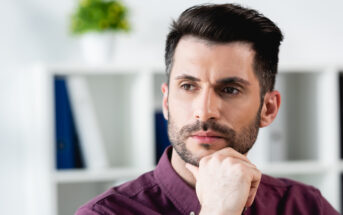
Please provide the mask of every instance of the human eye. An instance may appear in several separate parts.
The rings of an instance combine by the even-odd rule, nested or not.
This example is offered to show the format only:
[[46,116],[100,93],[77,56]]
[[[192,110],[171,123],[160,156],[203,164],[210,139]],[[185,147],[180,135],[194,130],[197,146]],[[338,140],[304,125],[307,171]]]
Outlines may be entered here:
[[192,84],[188,83],[184,83],[180,85],[180,88],[186,91],[190,91],[195,89],[195,86]]
[[221,92],[224,94],[231,95],[238,95],[240,93],[239,89],[238,89],[234,87],[229,86],[227,87],[222,88]]

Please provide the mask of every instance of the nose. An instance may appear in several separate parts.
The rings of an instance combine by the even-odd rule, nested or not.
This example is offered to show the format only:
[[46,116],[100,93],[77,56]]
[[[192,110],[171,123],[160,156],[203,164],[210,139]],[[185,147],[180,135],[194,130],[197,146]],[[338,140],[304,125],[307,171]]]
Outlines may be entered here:
[[198,120],[202,122],[204,122],[210,119],[218,119],[220,115],[220,109],[221,103],[220,99],[213,89],[205,89],[200,93],[199,93],[194,103],[193,102],[194,117]]

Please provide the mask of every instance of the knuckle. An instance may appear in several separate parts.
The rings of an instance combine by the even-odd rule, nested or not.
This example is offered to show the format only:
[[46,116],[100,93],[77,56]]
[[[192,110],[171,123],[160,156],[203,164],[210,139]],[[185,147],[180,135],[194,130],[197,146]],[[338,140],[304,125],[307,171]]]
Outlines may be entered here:
[[245,165],[241,163],[237,163],[235,166],[236,170],[240,172],[245,172],[246,170],[246,166]]
[[260,170],[256,169],[257,170],[258,178],[261,179],[262,177],[262,172]]
[[210,159],[210,157],[209,156],[205,156],[207,157],[202,157],[204,158],[200,159],[199,164],[199,166],[204,166]]
[[221,154],[217,154],[215,155],[214,156],[213,154],[212,159],[216,161],[221,161],[225,159],[227,157]]
[[232,149],[234,148],[229,147],[225,148],[225,151],[228,153],[232,153],[236,150]]
[[247,170],[244,164],[240,163],[237,163],[233,165],[232,169],[235,173],[236,174],[240,176],[243,176],[247,174]]
[[234,164],[235,164],[235,159],[231,157],[227,157],[223,160],[223,164],[227,165],[231,165],[230,166]]
[[250,163],[253,167],[255,169],[258,171],[259,171],[256,165],[252,163]]

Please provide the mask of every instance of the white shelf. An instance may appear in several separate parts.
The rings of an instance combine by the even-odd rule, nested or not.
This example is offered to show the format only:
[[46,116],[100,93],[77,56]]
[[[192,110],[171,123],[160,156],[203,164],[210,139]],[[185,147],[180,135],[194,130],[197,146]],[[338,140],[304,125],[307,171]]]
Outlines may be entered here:
[[[56,65],[38,66],[32,78],[32,96],[30,109],[34,126],[32,136],[28,141],[30,145],[28,165],[31,166],[29,185],[30,191],[28,197],[30,204],[30,210],[26,213],[32,215],[45,214],[58,215],[72,214],[76,208],[86,201],[117,183],[129,178],[133,178],[153,169],[155,151],[154,134],[154,111],[160,110],[162,105],[161,82],[165,80],[165,74],[163,65],[150,66],[128,65],[100,65],[64,64]],[[263,173],[298,180],[316,186],[336,209],[340,210],[341,200],[341,181],[340,177],[343,172],[343,162],[340,158],[339,113],[337,79],[341,67],[334,65],[327,66],[323,65],[314,66],[280,65],[277,84],[283,96],[282,105],[278,117],[264,134],[265,138],[256,143],[251,153],[257,160],[251,159]],[[53,78],[60,75],[67,77],[74,75],[84,75],[88,81],[95,104],[96,113],[99,118],[99,127],[103,133],[106,150],[110,159],[110,168],[96,171],[82,170],[67,170],[59,171],[55,170],[55,148],[53,98]],[[42,192],[36,192],[37,186],[41,188]],[[46,204],[42,207],[44,200]]]
[[149,74],[153,72],[162,73],[164,72],[164,68],[161,66],[135,65],[131,65],[125,64],[127,65],[107,64],[98,65],[76,64],[56,64],[50,65],[38,64],[34,65],[35,69],[39,69],[47,71],[52,74],[57,75],[105,75],[126,74],[143,73],[147,73]]
[[53,177],[55,182],[60,184],[67,183],[71,183],[94,182],[108,182],[124,178],[132,178],[137,177],[143,173],[144,173],[153,169],[153,167],[151,168],[141,169],[133,168],[115,168],[100,170],[99,171],[95,170],[91,171],[92,170],[65,170],[55,171],[54,175]]
[[[69,64],[47,64],[49,65],[41,64],[37,64],[33,67],[38,68],[42,68],[58,75],[59,74],[63,75],[70,74],[100,75],[103,74],[123,74],[140,72],[151,73],[156,73],[165,74],[165,66],[161,64],[159,65],[150,65],[142,64],[144,65],[132,64],[133,65],[126,64],[122,65],[116,64],[101,64],[97,65],[77,63],[71,63]],[[335,73],[343,68],[343,65],[325,65],[321,64],[317,65],[306,65],[286,64],[282,64],[284,65],[279,65],[278,74],[289,73],[304,73],[331,72]]]
[[319,71],[317,72],[330,71],[339,71],[339,69],[343,68],[343,63],[342,65],[336,64],[321,64],[323,63],[315,64],[303,64],[301,65],[289,63],[288,64],[284,64],[280,63],[278,68],[278,72],[282,73],[286,73],[291,72],[289,73],[300,72],[314,72]]
[[259,167],[262,172],[266,174],[273,175],[296,175],[317,174],[324,174],[332,169],[332,166],[318,161],[286,161],[284,162],[276,162],[262,165]]

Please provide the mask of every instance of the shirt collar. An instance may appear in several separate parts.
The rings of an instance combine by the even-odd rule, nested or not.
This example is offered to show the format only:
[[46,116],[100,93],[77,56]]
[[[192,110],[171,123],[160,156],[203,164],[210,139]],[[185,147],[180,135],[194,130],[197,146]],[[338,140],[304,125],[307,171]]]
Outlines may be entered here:
[[189,214],[192,212],[199,213],[200,209],[200,204],[196,194],[195,190],[190,186],[176,173],[171,164],[170,160],[172,151],[172,147],[170,145],[164,152],[157,166],[154,171],[154,175],[158,184],[159,184],[163,192],[173,203],[177,209],[184,214]]

